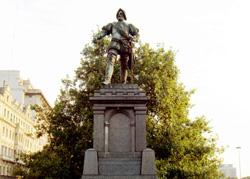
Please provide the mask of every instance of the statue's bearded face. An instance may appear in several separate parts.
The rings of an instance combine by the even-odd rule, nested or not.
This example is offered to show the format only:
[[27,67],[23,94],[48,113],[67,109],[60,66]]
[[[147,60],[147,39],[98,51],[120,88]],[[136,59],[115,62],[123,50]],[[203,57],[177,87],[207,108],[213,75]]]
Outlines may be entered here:
[[117,17],[117,18],[119,21],[123,21],[125,19],[124,14],[122,11],[119,11]]

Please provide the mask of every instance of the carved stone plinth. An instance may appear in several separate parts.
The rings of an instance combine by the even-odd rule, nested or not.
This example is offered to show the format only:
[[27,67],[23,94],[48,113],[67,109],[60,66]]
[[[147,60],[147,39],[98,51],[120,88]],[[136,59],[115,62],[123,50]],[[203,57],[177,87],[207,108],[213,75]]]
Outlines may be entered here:
[[[138,88],[138,86],[134,84],[111,84],[113,85],[106,86],[95,92],[94,96],[89,99],[93,103],[94,119],[94,131],[93,136],[94,140],[93,149],[85,151],[84,169],[82,179],[92,179],[96,178],[125,179],[130,178],[143,179],[151,179],[156,178],[155,174],[154,151],[150,149],[146,149],[146,124],[145,120],[147,107],[146,109],[147,98],[144,92]],[[97,166],[98,170],[96,173],[96,167]],[[96,161],[95,157],[97,157],[97,165]]]

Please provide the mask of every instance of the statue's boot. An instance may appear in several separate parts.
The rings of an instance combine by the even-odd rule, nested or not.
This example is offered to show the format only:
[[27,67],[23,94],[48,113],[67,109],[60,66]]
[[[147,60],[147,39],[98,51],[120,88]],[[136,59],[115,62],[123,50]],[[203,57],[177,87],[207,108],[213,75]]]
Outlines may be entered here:
[[116,56],[112,55],[108,55],[108,59],[106,67],[105,75],[105,79],[102,83],[102,84],[107,85],[111,83],[111,79],[113,74],[114,67],[114,63],[116,58]]
[[121,70],[121,75],[120,73],[121,77],[121,83],[126,84],[127,82],[127,78],[128,74],[127,70]]
[[128,58],[124,57],[126,58],[121,59],[120,74],[120,79],[121,83],[126,84],[127,82],[127,78],[128,74],[127,65]]

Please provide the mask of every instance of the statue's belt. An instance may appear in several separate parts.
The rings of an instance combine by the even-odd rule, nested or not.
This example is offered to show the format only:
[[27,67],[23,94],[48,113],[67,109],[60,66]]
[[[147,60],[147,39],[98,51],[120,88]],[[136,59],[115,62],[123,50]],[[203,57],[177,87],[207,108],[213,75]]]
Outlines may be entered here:
[[110,41],[121,43],[124,47],[128,48],[132,48],[131,43],[132,42],[126,39],[120,39],[112,38],[112,40]]

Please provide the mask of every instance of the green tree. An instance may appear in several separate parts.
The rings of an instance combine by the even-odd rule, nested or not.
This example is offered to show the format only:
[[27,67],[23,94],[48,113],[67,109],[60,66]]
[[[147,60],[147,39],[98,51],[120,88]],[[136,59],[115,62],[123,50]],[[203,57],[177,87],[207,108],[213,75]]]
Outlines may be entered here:
[[195,119],[190,119],[188,116],[191,105],[190,102],[190,96],[194,91],[186,91],[183,85],[178,82],[178,70],[174,63],[175,54],[171,51],[164,52],[162,49],[154,50],[147,45],[144,45],[138,48],[137,54],[141,54],[138,58],[136,72],[139,78],[136,82],[145,90],[147,95],[150,99],[150,102],[148,106],[147,133],[148,146],[155,150],[157,161],[158,178],[219,178],[220,174],[219,169],[220,161],[217,155],[220,153],[220,149],[216,147],[216,140],[211,134],[211,130],[209,127],[207,122],[204,117],[199,117]]
[[[220,174],[219,169],[220,162],[219,157],[220,150],[216,145],[216,140],[212,135],[208,123],[204,117],[198,117],[195,119],[190,119],[188,115],[191,106],[190,101],[190,97],[193,92],[185,90],[184,85],[177,81],[179,72],[174,63],[175,54],[172,50],[166,51],[162,49],[153,49],[147,44],[141,44],[135,50],[136,61],[134,71],[134,83],[137,83],[146,93],[149,99],[147,115],[147,136],[148,146],[156,151],[156,155],[157,175],[161,178],[206,178],[210,179],[219,178]],[[106,60],[106,51],[109,42],[108,39],[104,39],[95,44],[90,44],[86,45],[82,52],[83,57],[80,66],[76,69],[74,79],[67,79],[63,80],[64,88],[62,89],[54,108],[51,111],[44,113],[41,109],[37,108],[40,113],[39,120],[47,122],[39,124],[40,134],[47,133],[51,143],[42,151],[25,158],[26,165],[29,169],[26,173],[27,178],[31,176],[35,178],[40,176],[58,178],[79,178],[82,173],[84,151],[92,146],[92,137],[93,113],[89,101],[89,97],[93,95],[95,89],[99,88],[104,75]],[[118,82],[119,78],[119,64],[116,62],[112,82]]]

